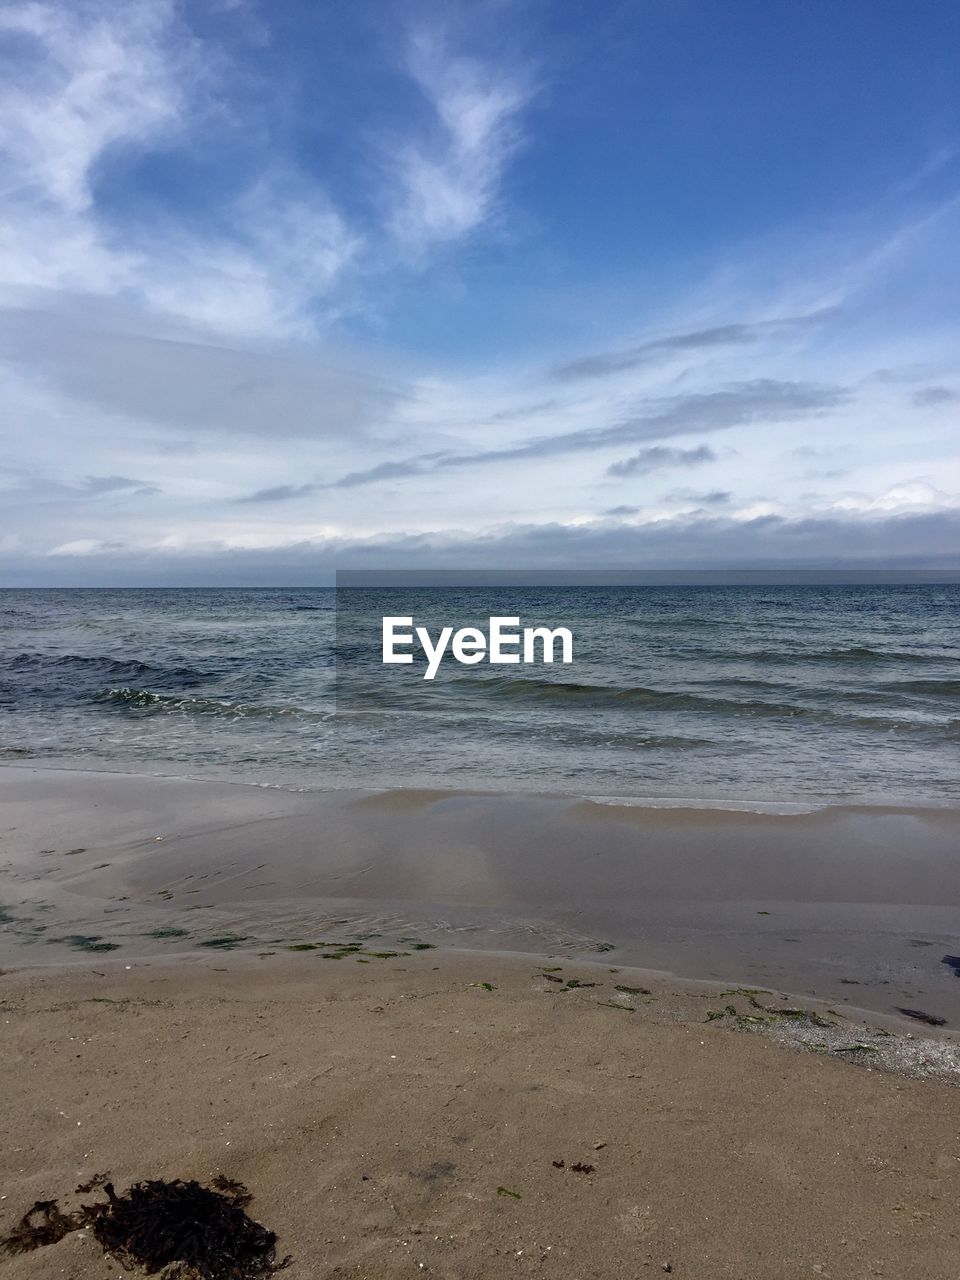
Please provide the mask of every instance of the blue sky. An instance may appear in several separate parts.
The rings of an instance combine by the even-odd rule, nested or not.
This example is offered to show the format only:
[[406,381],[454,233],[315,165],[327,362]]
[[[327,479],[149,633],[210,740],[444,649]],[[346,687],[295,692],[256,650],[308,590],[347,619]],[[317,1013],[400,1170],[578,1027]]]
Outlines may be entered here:
[[139,2],[9,0],[0,11],[0,583],[304,582],[346,566],[957,566],[960,561],[960,76],[960,8],[942,1],[637,0],[593,6],[513,0],[457,4],[207,0]]

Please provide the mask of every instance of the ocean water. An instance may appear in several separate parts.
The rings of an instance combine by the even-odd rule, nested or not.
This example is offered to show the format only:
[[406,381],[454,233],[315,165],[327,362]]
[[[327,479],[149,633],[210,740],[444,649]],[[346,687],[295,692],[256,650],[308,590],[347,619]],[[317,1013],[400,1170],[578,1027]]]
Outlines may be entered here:
[[[391,596],[389,592],[341,592],[339,627],[333,589],[0,590],[0,759],[34,759],[302,787],[440,786],[542,791],[625,798],[787,804],[796,802],[951,803],[960,799],[960,586],[881,586],[481,588]],[[445,664],[432,686],[414,668],[382,668],[373,623],[394,612],[413,613],[419,625],[469,625],[498,613],[570,627],[575,637],[575,664],[520,668]]]

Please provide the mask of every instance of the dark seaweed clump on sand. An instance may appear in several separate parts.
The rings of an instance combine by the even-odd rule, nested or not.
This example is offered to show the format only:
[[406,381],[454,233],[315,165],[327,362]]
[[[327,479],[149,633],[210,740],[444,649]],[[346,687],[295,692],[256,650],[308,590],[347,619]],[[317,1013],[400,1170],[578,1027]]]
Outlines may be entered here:
[[17,1254],[28,1252],[43,1246],[57,1243],[69,1233],[83,1224],[62,1213],[56,1201],[36,1201],[10,1234],[0,1242],[0,1246],[8,1253]]
[[196,1181],[156,1180],[137,1183],[119,1197],[110,1183],[105,1183],[106,1203],[87,1205],[71,1215],[62,1212],[56,1201],[37,1202],[0,1246],[10,1253],[24,1253],[59,1241],[70,1232],[88,1226],[106,1253],[125,1265],[142,1267],[151,1275],[168,1266],[180,1280],[260,1280],[285,1266],[289,1259],[276,1263],[276,1234],[247,1216],[245,1209],[252,1197],[241,1184],[219,1176],[208,1189]]

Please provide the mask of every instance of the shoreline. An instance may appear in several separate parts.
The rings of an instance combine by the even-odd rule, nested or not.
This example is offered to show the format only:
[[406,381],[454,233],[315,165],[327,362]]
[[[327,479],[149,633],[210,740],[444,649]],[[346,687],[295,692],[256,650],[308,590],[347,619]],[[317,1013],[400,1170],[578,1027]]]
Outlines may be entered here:
[[130,961],[196,954],[218,936],[241,938],[238,950],[305,945],[341,919],[360,932],[415,933],[434,947],[554,955],[585,960],[609,954],[610,963],[708,982],[764,986],[896,1018],[907,1007],[960,1026],[960,980],[942,957],[955,954],[960,893],[950,872],[960,827],[960,810],[839,805],[798,815],[613,805],[584,799],[461,791],[287,791],[280,788],[20,765],[0,767],[0,965],[45,966],[79,958],[85,948]]
[[93,756],[36,756],[31,750],[10,748],[0,755],[0,772],[11,768],[54,773],[75,773],[239,787],[308,795],[369,794],[435,794],[442,797],[468,795],[513,797],[560,801],[581,801],[623,809],[665,809],[692,812],[725,812],[793,816],[833,809],[868,812],[960,812],[960,803],[932,797],[884,797],[843,799],[829,796],[798,798],[764,798],[717,795],[626,794],[571,787],[554,790],[527,786],[506,787],[497,779],[472,785],[444,785],[432,777],[416,781],[374,781],[360,785],[328,776],[321,782],[293,778],[288,772],[278,779],[238,775],[236,763],[194,763],[167,759],[122,761]]

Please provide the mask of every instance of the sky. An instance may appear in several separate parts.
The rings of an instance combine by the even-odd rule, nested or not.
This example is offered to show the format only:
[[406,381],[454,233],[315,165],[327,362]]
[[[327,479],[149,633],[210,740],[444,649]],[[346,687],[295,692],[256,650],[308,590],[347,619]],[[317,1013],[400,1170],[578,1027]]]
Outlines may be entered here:
[[298,584],[327,581],[334,568],[960,568],[960,7],[951,0],[609,0],[591,6],[556,0],[180,0],[2,0],[0,21],[0,585]]

